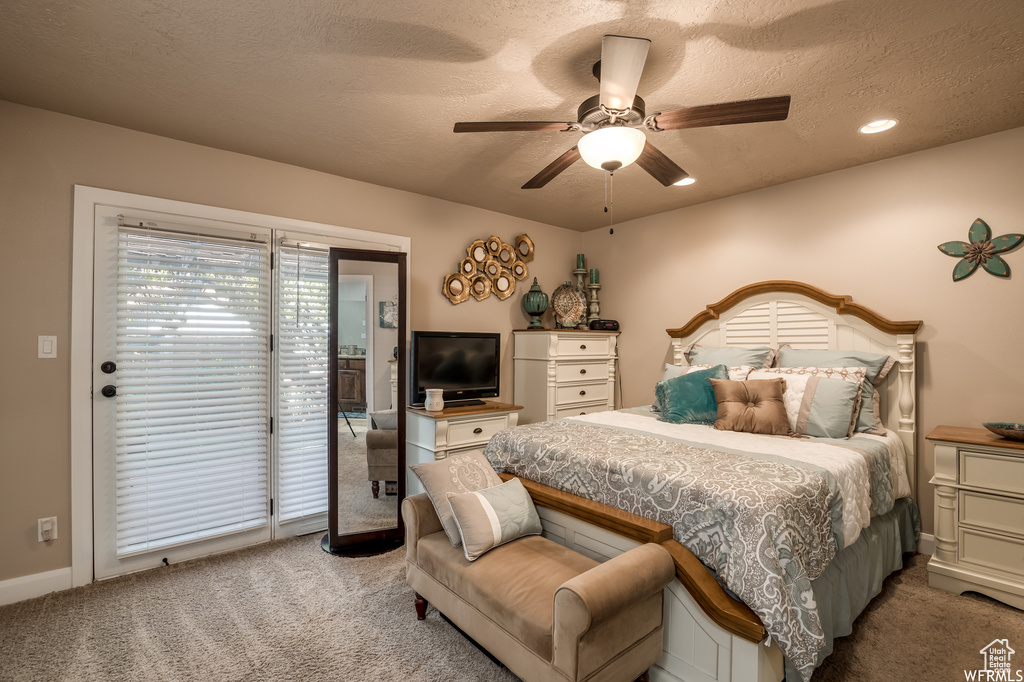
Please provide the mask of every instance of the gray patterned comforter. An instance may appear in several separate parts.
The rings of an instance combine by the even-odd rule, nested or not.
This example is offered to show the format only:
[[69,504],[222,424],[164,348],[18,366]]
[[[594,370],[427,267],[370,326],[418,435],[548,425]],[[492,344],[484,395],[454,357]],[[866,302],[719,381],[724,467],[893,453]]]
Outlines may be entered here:
[[[851,531],[843,528],[843,506],[855,503],[843,497],[852,487],[836,480],[835,471],[776,455],[767,455],[643,432],[639,430],[569,419],[527,425],[499,432],[484,450],[494,468],[672,525],[675,538],[715,572],[720,583],[740,597],[758,615],[787,658],[806,680],[812,675],[816,655],[825,642],[810,583],[824,570]],[[872,514],[885,513],[893,504],[888,457],[845,448],[848,456],[868,463],[861,485],[871,488],[867,504]]]

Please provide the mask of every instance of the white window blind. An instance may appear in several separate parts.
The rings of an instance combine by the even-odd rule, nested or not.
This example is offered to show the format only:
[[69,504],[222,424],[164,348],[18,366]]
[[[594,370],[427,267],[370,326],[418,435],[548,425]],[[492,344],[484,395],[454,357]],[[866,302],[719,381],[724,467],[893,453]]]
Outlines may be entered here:
[[284,522],[328,511],[328,485],[328,260],[326,251],[281,245],[277,270],[279,283],[278,338],[278,488],[279,521]]
[[267,246],[223,240],[174,237],[123,230],[119,235],[117,288],[116,507],[116,552],[121,556],[257,527],[268,523],[267,447],[269,302],[270,288]]

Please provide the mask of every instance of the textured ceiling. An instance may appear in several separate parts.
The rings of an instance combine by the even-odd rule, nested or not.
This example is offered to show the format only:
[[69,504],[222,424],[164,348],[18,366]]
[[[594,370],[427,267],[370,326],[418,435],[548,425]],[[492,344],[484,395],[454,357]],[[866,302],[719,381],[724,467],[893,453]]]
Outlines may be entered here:
[[[599,91],[591,72],[605,32],[646,37],[653,41],[639,91],[651,112],[725,101],[789,94],[793,101],[787,121],[648,133],[659,148],[698,180],[694,186],[665,188],[635,165],[614,174],[614,220],[620,222],[762,187],[1024,125],[1024,3],[1020,0],[719,0],[710,2],[585,0],[418,1],[230,0],[0,0],[0,98],[173,138],[293,164],[578,230],[606,226],[604,173],[578,162],[541,190],[521,190],[519,186],[575,143],[580,134],[555,132],[452,134],[455,121],[520,120],[574,120],[578,103]],[[858,125],[881,116],[902,121],[893,131],[871,136],[857,134]]]

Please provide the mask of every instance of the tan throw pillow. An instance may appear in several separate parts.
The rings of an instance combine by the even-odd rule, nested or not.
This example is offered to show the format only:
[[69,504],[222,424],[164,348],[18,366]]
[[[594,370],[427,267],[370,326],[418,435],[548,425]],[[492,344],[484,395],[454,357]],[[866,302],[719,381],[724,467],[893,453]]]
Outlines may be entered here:
[[462,493],[475,491],[500,485],[502,482],[489,462],[478,449],[436,461],[413,465],[409,467],[418,477],[431,501],[446,533],[453,547],[459,547],[462,541],[447,498],[449,493]]
[[779,378],[767,380],[737,381],[710,379],[717,403],[717,419],[713,426],[717,429],[772,435],[795,435],[791,430],[783,399],[785,387],[785,379]]
[[514,478],[498,486],[468,493],[447,493],[448,501],[461,534],[465,558],[472,562],[489,550],[521,537],[541,534],[543,530],[540,519],[529,494],[518,478]]

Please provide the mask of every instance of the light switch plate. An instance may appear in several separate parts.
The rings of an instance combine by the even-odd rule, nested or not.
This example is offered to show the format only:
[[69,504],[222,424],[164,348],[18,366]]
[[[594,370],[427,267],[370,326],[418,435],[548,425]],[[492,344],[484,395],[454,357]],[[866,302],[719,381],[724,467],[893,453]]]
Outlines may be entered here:
[[57,358],[57,336],[38,336],[38,358]]

